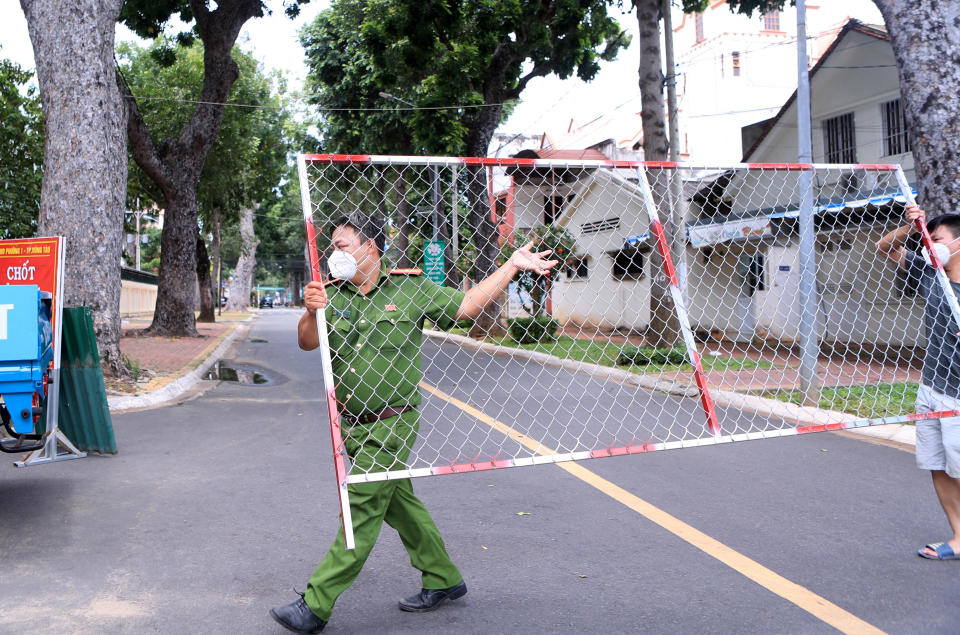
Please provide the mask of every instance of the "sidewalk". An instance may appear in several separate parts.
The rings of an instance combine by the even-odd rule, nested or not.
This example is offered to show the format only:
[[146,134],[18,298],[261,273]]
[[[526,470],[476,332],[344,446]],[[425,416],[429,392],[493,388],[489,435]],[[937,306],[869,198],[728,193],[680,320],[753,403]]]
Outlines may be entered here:
[[139,330],[149,327],[151,316],[137,317],[123,320],[120,347],[133,376],[133,381],[105,380],[110,411],[118,411],[155,406],[178,396],[198,383],[214,363],[220,359],[239,334],[244,331],[257,313],[255,309],[252,313],[226,313],[218,317],[217,323],[196,323],[199,337],[167,337],[138,335]]

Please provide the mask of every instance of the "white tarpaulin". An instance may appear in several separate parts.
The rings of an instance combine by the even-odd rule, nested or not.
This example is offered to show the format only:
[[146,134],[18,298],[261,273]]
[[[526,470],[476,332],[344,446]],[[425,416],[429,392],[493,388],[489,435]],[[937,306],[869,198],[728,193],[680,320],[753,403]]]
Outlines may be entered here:
[[737,239],[758,238],[772,234],[770,217],[766,216],[732,220],[720,223],[687,227],[690,245],[696,248],[709,246]]

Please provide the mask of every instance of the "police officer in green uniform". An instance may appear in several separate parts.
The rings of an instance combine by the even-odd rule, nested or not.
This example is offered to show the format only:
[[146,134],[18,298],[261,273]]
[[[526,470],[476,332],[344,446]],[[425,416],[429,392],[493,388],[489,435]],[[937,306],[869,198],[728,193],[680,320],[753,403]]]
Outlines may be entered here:
[[[559,261],[546,259],[550,252],[533,252],[531,243],[517,250],[505,264],[465,293],[435,284],[415,270],[388,270],[383,267],[384,237],[383,220],[358,212],[338,219],[331,225],[334,251],[328,260],[333,281],[326,286],[311,281],[303,292],[306,311],[298,325],[298,343],[303,350],[314,350],[320,345],[315,311],[325,310],[337,400],[340,408],[345,449],[352,461],[352,474],[403,468],[416,439],[419,419],[422,327],[425,317],[441,328],[448,328],[457,320],[475,318],[505,291],[519,270],[545,274]],[[356,549],[346,550],[342,528],[298,601],[270,610],[272,617],[291,632],[316,633],[324,629],[338,596],[352,584],[373,547],[384,521],[397,531],[413,565],[422,572],[422,591],[398,603],[401,610],[413,612],[432,611],[445,601],[460,598],[468,592],[461,574],[451,561],[438,530],[425,507],[414,494],[410,479],[350,484],[349,495]]]

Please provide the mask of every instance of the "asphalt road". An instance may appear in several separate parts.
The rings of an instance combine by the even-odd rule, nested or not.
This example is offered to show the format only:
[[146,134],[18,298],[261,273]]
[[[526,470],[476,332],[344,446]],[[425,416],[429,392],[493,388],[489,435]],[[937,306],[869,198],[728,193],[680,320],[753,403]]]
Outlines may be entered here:
[[[548,465],[415,480],[414,487],[432,513],[470,589],[467,596],[431,614],[398,612],[395,601],[420,589],[396,534],[387,526],[356,584],[342,596],[325,633],[681,632],[798,633],[878,629],[893,633],[960,633],[960,562],[929,562],[914,555],[923,543],[945,538],[948,528],[926,474],[917,470],[909,452],[832,433],[588,461],[570,466]],[[319,380],[319,355],[300,352],[295,345],[295,311],[269,310],[234,347],[232,358],[261,366],[274,382],[257,387],[215,382],[176,405],[113,416],[119,454],[22,469],[0,463],[0,632],[87,633],[279,633],[266,611],[293,600],[327,549],[338,527],[338,510]],[[481,374],[461,383],[430,370],[426,379],[446,392],[496,393],[494,378]],[[457,351],[445,344],[442,357],[456,359]],[[428,396],[425,410],[443,406]],[[592,396],[564,395],[583,402]]]

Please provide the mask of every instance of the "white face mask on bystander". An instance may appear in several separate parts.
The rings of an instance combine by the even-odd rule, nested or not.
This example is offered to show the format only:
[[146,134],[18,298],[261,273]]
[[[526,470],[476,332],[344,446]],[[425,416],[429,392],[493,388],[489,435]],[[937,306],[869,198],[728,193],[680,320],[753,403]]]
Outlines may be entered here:
[[[941,243],[934,243],[933,245],[934,251],[941,265],[945,266],[950,259],[951,255],[950,247],[948,245]],[[921,251],[921,252],[927,264],[932,266],[932,262],[929,251],[924,246]]]

